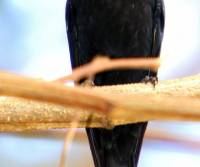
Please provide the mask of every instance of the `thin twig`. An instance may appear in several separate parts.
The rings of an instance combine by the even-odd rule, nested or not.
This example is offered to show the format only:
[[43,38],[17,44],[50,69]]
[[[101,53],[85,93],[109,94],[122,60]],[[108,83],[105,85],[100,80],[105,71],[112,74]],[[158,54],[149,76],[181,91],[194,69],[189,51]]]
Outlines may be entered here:
[[98,73],[106,71],[113,69],[142,69],[150,69],[156,71],[160,65],[160,59],[158,58],[129,58],[113,59],[109,59],[109,58],[102,55],[97,55],[97,56],[94,60],[87,64],[82,66],[75,69],[74,69],[72,74],[65,77],[60,78],[54,81],[63,83],[67,81],[78,81],[83,78],[89,78],[93,76]]

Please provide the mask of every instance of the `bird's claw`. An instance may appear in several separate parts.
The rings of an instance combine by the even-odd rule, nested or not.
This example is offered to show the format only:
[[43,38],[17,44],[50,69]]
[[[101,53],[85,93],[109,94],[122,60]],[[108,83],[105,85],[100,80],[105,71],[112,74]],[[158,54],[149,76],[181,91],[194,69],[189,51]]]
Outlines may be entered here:
[[91,78],[86,79],[82,84],[81,82],[81,86],[86,87],[92,87],[96,84],[94,84],[94,80]]
[[148,84],[149,82],[155,89],[155,87],[158,82],[158,78],[156,75],[155,77],[149,76],[145,76],[145,77],[142,81],[142,83]]

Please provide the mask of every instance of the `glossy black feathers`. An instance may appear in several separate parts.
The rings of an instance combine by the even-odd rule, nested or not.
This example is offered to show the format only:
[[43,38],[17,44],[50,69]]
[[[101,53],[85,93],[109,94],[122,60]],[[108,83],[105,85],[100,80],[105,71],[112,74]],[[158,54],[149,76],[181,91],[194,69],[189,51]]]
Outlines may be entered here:
[[[146,57],[159,56],[163,36],[164,24],[164,7],[163,0],[68,0],[66,8],[66,20],[69,45],[72,68],[79,66],[88,62],[93,59],[96,54],[103,54],[108,55],[112,58],[129,57]],[[112,130],[100,129],[87,129],[88,136],[95,164],[96,167],[136,167],[144,133],[146,128],[146,123],[140,123],[138,124],[134,124],[116,127]],[[115,70],[95,75],[95,85],[111,85],[139,82],[147,75],[155,76],[157,74],[147,70]]]

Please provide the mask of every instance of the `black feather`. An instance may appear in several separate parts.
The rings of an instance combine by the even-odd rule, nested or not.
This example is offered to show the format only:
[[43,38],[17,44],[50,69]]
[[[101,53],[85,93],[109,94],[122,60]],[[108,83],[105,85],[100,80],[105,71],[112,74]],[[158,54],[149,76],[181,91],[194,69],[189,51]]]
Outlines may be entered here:
[[[66,16],[67,30],[72,68],[85,64],[92,60],[96,54],[103,54],[108,55],[112,58],[129,57],[158,57],[160,52],[161,44],[163,36],[164,24],[164,5],[163,0],[68,0],[66,8]],[[142,142],[147,123],[139,123],[137,124],[133,124],[121,126],[118,126],[111,130],[96,128],[97,129],[88,128],[87,132],[94,161],[96,167],[136,167],[138,160]],[[113,70],[95,75],[95,84],[100,86],[103,85],[110,85],[140,82],[146,75],[156,76],[156,74],[148,70]]]

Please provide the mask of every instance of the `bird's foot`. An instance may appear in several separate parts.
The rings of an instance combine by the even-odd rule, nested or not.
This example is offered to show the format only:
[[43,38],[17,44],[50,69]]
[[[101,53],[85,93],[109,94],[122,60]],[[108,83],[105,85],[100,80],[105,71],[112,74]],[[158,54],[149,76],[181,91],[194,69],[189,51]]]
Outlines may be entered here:
[[95,85],[94,82],[93,78],[90,78],[86,79],[82,84],[81,82],[81,86],[86,87],[93,87]]
[[148,84],[149,82],[155,89],[156,84],[158,83],[158,79],[156,75],[155,77],[150,76],[146,76],[142,81],[142,83]]

